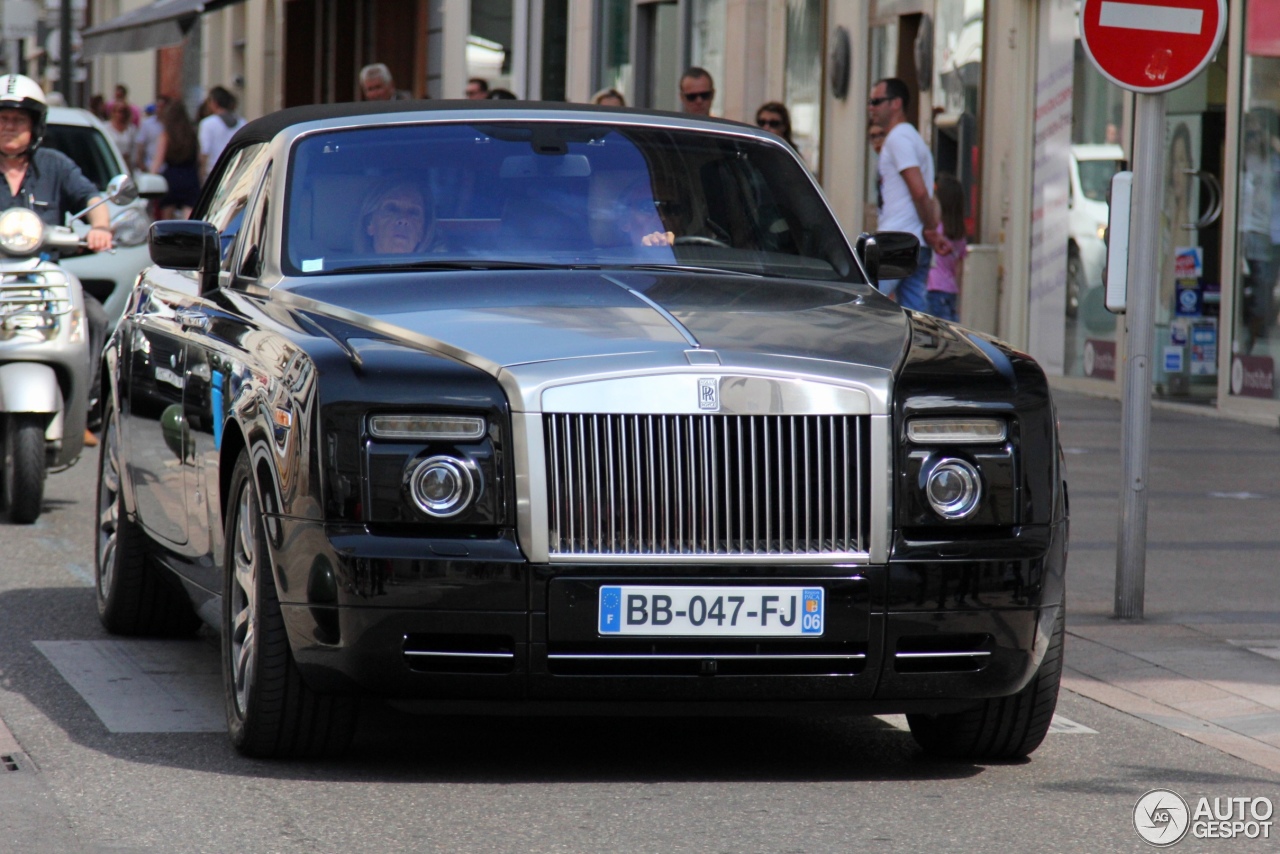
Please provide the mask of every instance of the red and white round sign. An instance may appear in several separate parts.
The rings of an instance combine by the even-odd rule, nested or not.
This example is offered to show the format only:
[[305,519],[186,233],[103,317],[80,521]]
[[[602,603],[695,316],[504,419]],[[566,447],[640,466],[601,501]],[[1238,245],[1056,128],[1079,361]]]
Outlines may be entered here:
[[1121,87],[1140,93],[1159,93],[1181,86],[1201,71],[1214,57],[1225,34],[1227,11],[1226,0],[1148,0],[1142,3],[1123,0],[1084,0],[1080,10],[1081,38],[1087,55],[1104,76]]

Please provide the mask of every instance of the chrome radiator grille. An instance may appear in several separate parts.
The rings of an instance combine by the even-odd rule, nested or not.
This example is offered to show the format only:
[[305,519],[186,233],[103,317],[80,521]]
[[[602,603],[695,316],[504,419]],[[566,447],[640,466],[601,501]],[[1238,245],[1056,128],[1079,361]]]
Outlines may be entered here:
[[549,510],[549,550],[551,555],[764,556],[848,554],[868,551],[870,430],[868,416],[603,415],[547,414],[544,418]]

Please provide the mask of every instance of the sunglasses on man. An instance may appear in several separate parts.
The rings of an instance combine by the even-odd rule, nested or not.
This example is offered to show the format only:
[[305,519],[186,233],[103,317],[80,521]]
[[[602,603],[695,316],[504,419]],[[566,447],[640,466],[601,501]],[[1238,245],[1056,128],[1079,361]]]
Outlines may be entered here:
[[888,101],[893,100],[894,96],[882,96],[878,97],[873,97],[868,100],[869,106],[878,106]]
[[703,91],[683,93],[683,97],[686,102],[692,103],[696,101],[709,101],[713,99],[714,95],[714,90],[707,90]]

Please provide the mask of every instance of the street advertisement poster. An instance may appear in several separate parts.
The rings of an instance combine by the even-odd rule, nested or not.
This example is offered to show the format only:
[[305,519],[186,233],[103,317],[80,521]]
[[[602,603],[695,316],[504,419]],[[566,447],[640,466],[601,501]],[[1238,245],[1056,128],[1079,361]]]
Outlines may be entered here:
[[1085,376],[1107,380],[1114,380],[1116,376],[1116,345],[1114,341],[1098,339],[1086,339],[1083,355],[1084,370]]
[[1212,376],[1217,374],[1218,318],[1202,318],[1192,321],[1190,331],[1190,346],[1189,373],[1194,376]]
[[1232,360],[1230,383],[1230,390],[1233,395],[1275,399],[1275,374],[1274,361],[1271,357],[1242,355],[1237,353]]
[[1175,287],[1174,314],[1181,317],[1200,317],[1203,313],[1202,295],[1200,283],[1203,272],[1203,250],[1197,246],[1180,246],[1175,249],[1174,265]]

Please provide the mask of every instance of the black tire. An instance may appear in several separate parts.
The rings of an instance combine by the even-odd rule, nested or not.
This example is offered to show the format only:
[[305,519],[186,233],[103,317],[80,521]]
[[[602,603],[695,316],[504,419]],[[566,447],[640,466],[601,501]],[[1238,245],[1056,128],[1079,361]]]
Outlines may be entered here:
[[238,753],[257,758],[318,758],[338,756],[348,748],[355,730],[359,702],[355,697],[319,694],[305,684],[293,659],[274,582],[263,521],[262,505],[247,453],[242,451],[235,464],[227,493],[222,604],[222,655],[226,711],[230,738]]
[[21,413],[10,415],[5,433],[4,464],[4,488],[10,521],[17,524],[31,524],[37,520],[42,510],[46,468],[45,415]]
[[127,516],[122,494],[122,462],[118,429],[114,412],[109,410],[101,444],[98,473],[97,512],[98,527],[95,542],[95,583],[98,612],[102,625],[113,634],[136,636],[181,636],[193,633],[201,622],[178,582],[152,563],[148,552],[146,536],[136,521]]
[[1049,729],[1056,705],[1062,673],[1065,606],[1060,606],[1044,660],[1028,685],[1015,695],[987,700],[978,708],[958,713],[937,715],[915,714],[906,716],[914,739],[928,753],[945,758],[983,761],[1020,759],[1028,756],[1039,746]]

